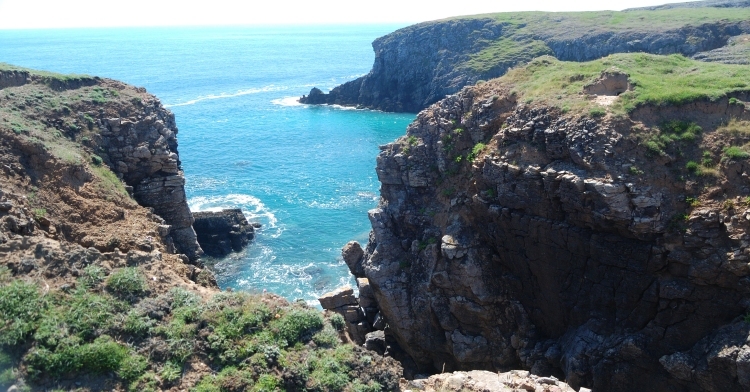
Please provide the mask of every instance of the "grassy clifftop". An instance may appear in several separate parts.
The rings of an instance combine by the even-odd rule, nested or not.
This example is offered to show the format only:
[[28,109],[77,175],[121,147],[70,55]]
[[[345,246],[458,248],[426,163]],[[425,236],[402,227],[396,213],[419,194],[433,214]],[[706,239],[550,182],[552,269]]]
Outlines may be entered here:
[[565,111],[576,109],[580,111],[591,110],[600,106],[590,95],[582,94],[585,86],[594,84],[605,72],[626,74],[630,86],[628,90],[611,96],[619,96],[609,108],[616,113],[628,112],[646,104],[662,106],[669,105],[679,105],[703,99],[716,101],[721,98],[729,98],[733,93],[750,92],[750,66],[700,62],[678,55],[662,56],[639,53],[637,54],[617,54],[593,61],[581,63],[560,61],[550,56],[537,58],[525,66],[511,70],[498,81],[509,86],[527,102],[538,102],[556,106]]
[[[553,54],[554,50],[548,45],[549,40],[561,41],[602,34],[630,33],[634,32],[660,34],[673,30],[692,26],[695,27],[719,22],[724,23],[745,22],[750,20],[750,8],[724,8],[703,7],[654,10],[579,12],[554,13],[544,12],[527,12],[484,14],[451,18],[445,20],[490,19],[505,26],[501,39],[490,40],[485,48],[471,55],[461,66],[476,72],[486,72],[501,63],[512,61],[519,63],[541,55]],[[687,37],[687,44],[699,45],[706,37],[699,35]],[[482,38],[478,38],[477,43],[482,44]]]

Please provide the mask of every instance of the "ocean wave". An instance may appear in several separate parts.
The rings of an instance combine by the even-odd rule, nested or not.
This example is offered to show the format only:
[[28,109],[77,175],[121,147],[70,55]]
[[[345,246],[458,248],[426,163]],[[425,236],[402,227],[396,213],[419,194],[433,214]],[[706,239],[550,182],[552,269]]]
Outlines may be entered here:
[[248,220],[254,222],[259,222],[263,225],[261,229],[273,238],[278,238],[284,230],[283,225],[279,225],[278,220],[273,212],[258,198],[250,195],[238,194],[231,194],[223,196],[202,196],[194,197],[188,200],[188,205],[191,211],[195,212],[204,211],[218,211],[229,208],[240,208]]
[[269,85],[261,88],[255,88],[237,91],[236,93],[223,93],[216,95],[213,94],[199,97],[185,102],[172,104],[165,104],[164,107],[167,108],[192,105],[204,101],[209,100],[233,98],[253,94],[268,92],[281,91],[288,90],[288,87],[282,86]]
[[334,104],[332,105],[328,105],[332,108],[339,110],[360,110],[364,111],[365,110],[370,110],[368,109],[363,109],[355,107],[338,105],[339,104]]
[[298,101],[300,97],[296,96],[292,97],[287,97],[275,99],[270,102],[274,104],[274,105],[285,106],[304,106],[304,104],[303,104]]

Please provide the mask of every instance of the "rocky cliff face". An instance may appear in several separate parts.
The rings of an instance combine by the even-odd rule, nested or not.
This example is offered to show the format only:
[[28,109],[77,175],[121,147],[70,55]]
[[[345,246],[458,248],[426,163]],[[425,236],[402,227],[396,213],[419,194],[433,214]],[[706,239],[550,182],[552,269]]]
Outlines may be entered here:
[[[376,170],[382,185],[380,206],[368,213],[373,227],[361,266],[374,292],[381,312],[398,342],[425,371],[526,368],[536,374],[561,376],[573,387],[587,386],[599,391],[739,390],[750,388],[750,323],[744,322],[750,291],[750,211],[748,201],[750,167],[745,154],[727,155],[727,147],[748,143],[748,93],[737,93],[731,100],[701,101],[678,106],[642,106],[628,115],[597,117],[570,114],[543,104],[528,104],[503,84],[493,81],[454,94],[420,113],[401,140],[381,147]],[[643,138],[670,123],[699,125],[704,133],[673,151],[655,152]],[[731,129],[725,124],[728,117],[743,125]],[[706,159],[704,169],[697,168],[701,158]]]
[[[19,162],[6,164],[6,172],[20,174],[26,171],[44,173],[44,166],[54,166],[54,160],[59,162],[60,170],[69,171],[61,180],[75,179],[75,183],[84,183],[98,176],[110,189],[120,187],[119,180],[108,177],[112,173],[120,177],[140,205],[151,208],[161,222],[158,235],[166,240],[168,251],[184,254],[191,260],[196,260],[202,252],[192,228],[193,219],[186,202],[183,177],[177,152],[177,131],[173,114],[164,108],[158,100],[143,89],[135,88],[113,80],[74,75],[68,76],[40,73],[6,66],[0,68],[0,86],[6,94],[0,105],[5,124],[14,134],[5,144],[16,151],[7,156],[12,160],[21,157]],[[111,251],[118,246],[122,248],[134,246],[124,244],[122,239],[112,236],[104,243],[104,235],[63,230],[77,237],[87,246],[94,246],[102,250]],[[92,159],[94,170],[87,173],[85,167]],[[78,212],[74,212],[78,219],[85,220]],[[37,189],[43,184],[34,183]]]
[[96,124],[100,131],[99,135],[91,140],[92,145],[101,149],[104,161],[116,173],[123,177],[124,182],[133,188],[133,195],[140,205],[153,208],[154,212],[163,218],[169,227],[165,227],[172,239],[176,252],[187,255],[191,260],[196,260],[202,253],[192,226],[194,220],[188,207],[184,188],[185,180],[180,168],[180,163],[177,151],[177,129],[173,114],[162,107],[156,98],[145,101],[134,101],[128,103],[138,107],[138,111],[123,111],[123,113],[139,113],[134,117],[117,117],[101,118]]
[[616,53],[641,52],[657,54],[680,54],[691,56],[725,46],[729,37],[750,33],[750,23],[745,19],[730,18],[748,11],[739,4],[740,8],[704,8],[710,10],[723,10],[720,17],[708,16],[699,9],[592,13],[528,13],[484,15],[423,23],[402,29],[373,41],[375,59],[372,69],[367,75],[337,87],[327,94],[315,89],[307,96],[300,99],[301,103],[349,105],[396,112],[417,112],[448,95],[459,91],[462,87],[503,75],[512,67],[525,63],[538,56],[551,54],[563,61],[588,61]]

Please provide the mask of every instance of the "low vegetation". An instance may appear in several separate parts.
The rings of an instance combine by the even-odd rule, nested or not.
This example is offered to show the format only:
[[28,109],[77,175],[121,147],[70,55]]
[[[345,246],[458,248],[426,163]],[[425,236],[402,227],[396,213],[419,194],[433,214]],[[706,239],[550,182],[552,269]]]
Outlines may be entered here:
[[396,389],[399,375],[392,370],[369,371],[373,358],[354,346],[340,343],[339,333],[345,321],[339,316],[326,320],[321,313],[302,304],[290,304],[276,297],[264,297],[241,293],[217,293],[207,300],[180,287],[160,296],[147,296],[148,284],[142,273],[135,267],[116,270],[106,277],[102,268],[90,265],[81,273],[75,289],[47,292],[35,283],[11,278],[8,269],[0,270],[0,377],[0,387],[12,385],[20,377],[29,385],[42,385],[52,380],[85,375],[115,375],[115,382],[129,390],[142,391],[165,389],[178,385],[189,361],[200,358],[214,369],[199,380],[193,391],[264,391],[287,390],[336,391],[375,391]]
[[699,100],[709,100],[728,99],[732,93],[750,91],[750,83],[744,75],[750,74],[750,66],[709,63],[692,60],[679,55],[662,56],[639,53],[635,54],[617,54],[593,61],[581,63],[560,61],[550,56],[543,56],[531,61],[528,65],[511,70],[499,80],[519,96],[519,101],[531,100],[536,103],[544,103],[569,111],[588,114],[594,117],[604,115],[605,109],[585,95],[580,94],[584,86],[597,80],[604,70],[614,69],[627,74],[633,90],[622,93],[609,108],[610,112],[623,114],[645,104],[661,106],[668,105],[678,105]]

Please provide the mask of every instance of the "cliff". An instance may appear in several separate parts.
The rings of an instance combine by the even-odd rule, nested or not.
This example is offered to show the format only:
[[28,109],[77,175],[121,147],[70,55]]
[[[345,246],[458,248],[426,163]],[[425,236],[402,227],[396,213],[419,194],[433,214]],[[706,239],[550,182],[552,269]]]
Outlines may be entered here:
[[397,390],[401,368],[396,362],[347,343],[341,320],[271,294],[256,295],[218,291],[213,273],[194,262],[201,253],[192,225],[193,219],[185,201],[184,178],[180,169],[174,116],[145,90],[107,79],[33,71],[0,64],[0,390],[83,390],[170,390],[225,391],[303,389]]
[[372,69],[367,75],[337,87],[325,94],[317,88],[299,100],[303,103],[348,105],[397,112],[416,112],[468,85],[501,76],[511,69],[541,55],[551,55],[563,61],[589,61],[615,53],[642,52],[657,54],[681,54],[719,62],[724,58],[702,54],[727,46],[730,37],[750,33],[750,11],[745,2],[722,1],[718,2],[697,2],[701,7],[670,7],[652,10],[631,10],[619,12],[591,12],[557,13],[533,12],[489,14],[453,18],[413,25],[377,39],[372,44],[376,56]]
[[597,391],[750,390],[749,302],[750,166],[749,68],[743,66],[703,63],[673,55],[620,54],[585,63],[566,63],[549,56],[540,58],[497,79],[465,88],[422,111],[398,141],[381,147],[376,170],[382,184],[380,206],[368,213],[373,228],[362,258],[351,262],[352,271],[363,271],[391,335],[423,371],[526,369],[541,376],[556,375],[575,388],[590,387]]

